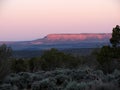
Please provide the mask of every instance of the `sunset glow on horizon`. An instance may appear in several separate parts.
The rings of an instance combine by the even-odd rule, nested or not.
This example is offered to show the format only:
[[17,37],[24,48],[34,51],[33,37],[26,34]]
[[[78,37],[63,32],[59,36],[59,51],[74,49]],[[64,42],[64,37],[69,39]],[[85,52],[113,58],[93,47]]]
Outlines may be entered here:
[[6,0],[2,2],[0,2],[0,41],[16,41],[23,40],[21,41],[27,40],[31,40],[35,39],[40,38],[47,35],[47,34],[56,33],[110,33],[112,32],[112,28],[116,25],[120,25],[120,15],[119,8],[120,10],[119,4],[120,4],[119,0]]

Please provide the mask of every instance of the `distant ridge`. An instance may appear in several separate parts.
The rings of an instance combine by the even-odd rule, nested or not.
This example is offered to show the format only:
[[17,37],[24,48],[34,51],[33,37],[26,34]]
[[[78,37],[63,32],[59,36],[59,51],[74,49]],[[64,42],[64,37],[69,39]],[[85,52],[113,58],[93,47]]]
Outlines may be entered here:
[[100,46],[104,45],[109,44],[109,40],[111,37],[111,33],[82,33],[78,34],[49,34],[43,38],[29,41],[25,41],[9,42],[11,41],[7,42],[0,42],[0,44],[3,44],[4,43],[10,46],[15,49],[29,49],[30,51],[31,47],[33,49],[50,48],[88,48]]

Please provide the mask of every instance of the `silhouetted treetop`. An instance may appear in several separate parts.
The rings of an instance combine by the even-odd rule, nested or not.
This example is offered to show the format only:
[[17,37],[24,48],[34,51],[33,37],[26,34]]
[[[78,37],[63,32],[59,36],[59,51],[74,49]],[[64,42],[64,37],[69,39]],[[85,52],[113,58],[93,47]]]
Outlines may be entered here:
[[111,43],[113,47],[116,47],[120,45],[120,26],[118,25],[117,24],[115,28],[113,28],[112,37],[110,40],[110,44]]

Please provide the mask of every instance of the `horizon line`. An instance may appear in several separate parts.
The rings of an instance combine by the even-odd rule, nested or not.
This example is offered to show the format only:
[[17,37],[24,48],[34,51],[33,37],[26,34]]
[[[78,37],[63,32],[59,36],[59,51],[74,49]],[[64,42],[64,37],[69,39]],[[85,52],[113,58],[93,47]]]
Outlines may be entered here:
[[102,34],[100,35],[105,34],[112,34],[110,33],[50,33],[52,34],[48,34],[40,38],[39,37],[35,39],[23,40],[3,40],[5,41],[1,40],[3,41],[0,40],[0,42],[4,42],[2,43],[7,42],[21,42],[32,41],[44,38],[50,35],[74,35],[87,34]]

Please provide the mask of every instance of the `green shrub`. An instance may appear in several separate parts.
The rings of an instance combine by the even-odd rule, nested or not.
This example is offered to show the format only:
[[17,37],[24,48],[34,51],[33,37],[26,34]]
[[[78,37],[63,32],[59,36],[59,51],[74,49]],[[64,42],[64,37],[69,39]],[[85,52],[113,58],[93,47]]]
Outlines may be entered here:
[[[116,53],[117,51],[113,48],[109,46],[103,46],[100,51],[97,55],[97,60],[99,63],[101,68],[104,72],[105,73],[110,73],[114,71],[117,67],[115,64],[117,62],[113,59],[116,58]],[[114,54],[114,52],[115,52],[115,53]]]
[[79,66],[80,66],[81,61],[72,55],[70,54],[66,54],[62,52],[57,50],[58,49],[50,49],[52,50],[45,51],[41,57],[42,61],[41,59],[41,68],[44,70],[52,70],[58,68],[75,68]]
[[45,79],[41,81],[37,81],[32,84],[32,90],[56,90],[55,83],[55,81],[50,79]]
[[64,90],[89,90],[86,88],[88,88],[86,83],[83,82],[79,83],[72,81],[74,82],[70,82],[66,87]]
[[30,72],[35,72],[41,70],[41,66],[43,62],[40,57],[36,57],[34,58],[29,58],[31,59],[27,60],[28,68]]
[[10,60],[12,55],[12,49],[9,47],[8,47],[4,44],[0,46],[0,80],[4,79],[5,76],[10,73],[10,68],[11,64]]
[[20,59],[13,59],[12,62],[11,68],[12,72],[18,73],[19,72],[23,72],[27,71],[27,65],[25,61],[26,60]]

